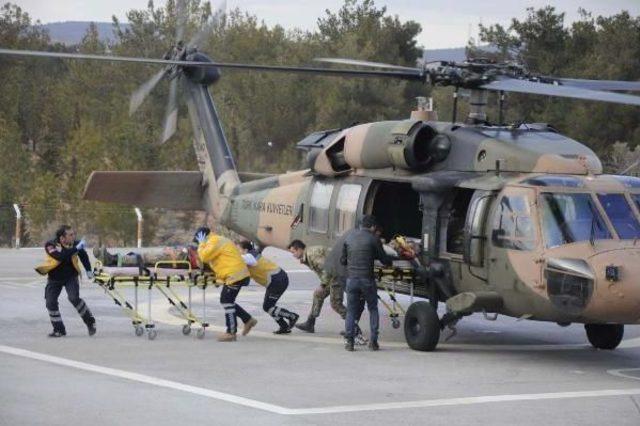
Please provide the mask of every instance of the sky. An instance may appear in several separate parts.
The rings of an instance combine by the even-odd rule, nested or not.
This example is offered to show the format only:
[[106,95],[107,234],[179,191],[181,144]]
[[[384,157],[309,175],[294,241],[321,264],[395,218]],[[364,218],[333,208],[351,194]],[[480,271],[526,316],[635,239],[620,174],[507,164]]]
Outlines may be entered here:
[[[513,17],[523,19],[526,15],[526,7],[540,8],[550,4],[558,10],[566,13],[567,25],[578,18],[578,9],[582,7],[596,15],[613,15],[625,9],[635,16],[640,15],[640,0],[565,0],[559,1],[545,0],[494,0],[487,2],[475,0],[376,0],[376,6],[386,6],[389,14],[398,15],[401,20],[414,20],[422,25],[423,30],[418,39],[419,44],[429,49],[434,49],[466,46],[469,37],[477,37],[477,29],[479,22],[487,25],[497,23],[508,25]],[[111,15],[116,15],[122,22],[126,22],[126,10],[146,8],[147,0],[11,0],[24,9],[34,19],[46,23],[64,21],[88,21],[111,22]],[[317,19],[324,15],[325,8],[337,12],[344,0],[227,0],[227,9],[239,8],[253,14],[270,26],[279,24],[288,29],[298,28],[311,30],[315,28]],[[164,5],[166,0],[154,0],[157,6]],[[214,8],[218,1],[212,0]]]

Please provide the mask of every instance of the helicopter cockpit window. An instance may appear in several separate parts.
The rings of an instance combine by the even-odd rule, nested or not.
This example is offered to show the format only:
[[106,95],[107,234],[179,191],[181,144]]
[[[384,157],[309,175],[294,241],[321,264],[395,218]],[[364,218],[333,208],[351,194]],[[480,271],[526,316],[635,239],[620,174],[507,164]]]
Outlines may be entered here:
[[316,182],[312,191],[311,200],[310,199],[309,229],[314,232],[324,233],[328,231],[329,217],[329,210],[332,192],[333,192],[333,184],[329,184],[322,182]]
[[522,183],[530,185],[541,186],[558,186],[563,187],[580,188],[585,186],[582,180],[578,178],[569,176],[551,175],[547,175],[545,176],[540,176],[526,179]]
[[623,194],[612,194],[598,194],[598,198],[604,209],[607,215],[611,221],[618,235],[622,239],[631,239],[640,238],[640,225]]
[[582,241],[592,241],[598,239],[610,239],[611,235],[590,194],[582,193],[541,193],[543,233],[547,248]]
[[338,237],[346,231],[355,227],[356,212],[357,210],[358,202],[362,188],[362,186],[358,184],[342,184],[337,197],[335,213],[335,232]]
[[523,195],[503,196],[500,202],[494,221],[492,235],[493,244],[498,247],[517,250],[530,250],[534,248],[535,242],[535,235],[529,207],[529,201],[527,197]]

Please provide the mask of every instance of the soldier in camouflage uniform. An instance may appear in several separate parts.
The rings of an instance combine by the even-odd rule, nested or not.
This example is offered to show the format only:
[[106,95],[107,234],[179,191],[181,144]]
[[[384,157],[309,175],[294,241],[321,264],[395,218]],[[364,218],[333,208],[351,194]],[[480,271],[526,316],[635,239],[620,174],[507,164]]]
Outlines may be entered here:
[[301,240],[294,240],[289,246],[289,250],[293,255],[317,274],[320,279],[320,286],[314,291],[312,309],[306,322],[295,326],[304,331],[313,333],[316,318],[319,316],[325,299],[330,296],[331,306],[343,319],[346,317],[346,308],[343,303],[343,288],[338,280],[332,275],[324,271],[324,267],[327,254],[327,249],[322,246],[315,246],[307,247]]
[[[323,246],[313,246],[307,247],[301,240],[293,240],[288,247],[291,253],[304,264],[314,271],[320,279],[320,286],[313,292],[313,301],[311,311],[306,322],[296,325],[295,327],[306,332],[314,333],[315,329],[315,321],[320,314],[325,299],[329,296],[332,309],[339,314],[343,320],[346,318],[346,308],[343,302],[344,298],[345,278],[340,273],[341,265],[336,261],[335,263],[332,255],[333,250],[328,250]],[[357,327],[358,338],[358,343],[361,344],[360,340],[365,341]],[[340,238],[336,244],[339,245],[343,238]]]

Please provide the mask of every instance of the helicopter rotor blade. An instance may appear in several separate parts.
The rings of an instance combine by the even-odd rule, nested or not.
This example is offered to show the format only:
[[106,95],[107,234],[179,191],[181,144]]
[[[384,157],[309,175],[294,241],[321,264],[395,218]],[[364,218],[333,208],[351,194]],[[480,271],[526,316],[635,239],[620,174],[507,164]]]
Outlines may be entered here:
[[633,82],[631,81],[605,80],[598,80],[576,79],[565,78],[547,77],[559,81],[562,85],[595,90],[616,91],[640,91],[640,81]]
[[50,52],[4,49],[0,49],[0,55],[27,56],[66,59],[91,60],[151,64],[160,65],[176,65],[188,67],[208,67],[275,72],[279,72],[328,75],[333,76],[374,77],[387,77],[414,80],[424,80],[424,77],[418,69],[411,69],[411,71],[368,71],[362,70],[288,66],[231,63],[217,62],[202,62],[158,59],[135,57],[112,56],[102,55]]
[[622,94],[588,89],[583,88],[536,82],[527,80],[499,77],[498,79],[479,87],[482,89],[497,91],[501,91],[543,95],[572,98],[576,99],[591,100],[640,106],[640,97],[626,94]]
[[129,111],[129,115],[133,115],[137,110],[143,102],[148,95],[162,79],[164,77],[166,70],[162,69],[155,74],[148,80],[136,89],[132,94],[130,100]]
[[187,47],[198,47],[202,42],[211,32],[218,25],[221,18],[226,12],[226,0],[223,0],[220,5],[215,11],[210,21],[204,25],[204,27],[196,34],[195,34],[187,44]]
[[114,56],[87,54],[82,54],[51,52],[20,50],[0,49],[0,54],[18,56],[86,60],[110,61],[115,62],[140,63],[160,65],[176,65],[188,67],[204,67],[225,68],[243,70],[251,70],[271,72],[279,72],[351,77],[384,77],[424,81],[424,76],[416,70],[412,71],[394,71],[339,69],[307,67],[231,63],[213,62],[205,62],[170,60],[133,57]]
[[328,63],[333,63],[345,65],[352,65],[369,67],[389,69],[393,70],[414,71],[420,72],[420,68],[400,66],[384,63],[342,58],[314,58],[314,61]]
[[164,119],[163,132],[159,144],[161,145],[168,141],[173,135],[177,129],[178,107],[177,99],[178,91],[178,76],[170,82],[169,96]]

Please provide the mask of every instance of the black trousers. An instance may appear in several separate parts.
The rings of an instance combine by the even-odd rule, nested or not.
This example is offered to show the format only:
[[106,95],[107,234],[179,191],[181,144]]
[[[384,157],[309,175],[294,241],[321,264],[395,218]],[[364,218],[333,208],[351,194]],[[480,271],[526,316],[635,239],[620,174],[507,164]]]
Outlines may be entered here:
[[276,306],[277,301],[278,301],[287,288],[289,283],[288,275],[282,269],[280,272],[272,277],[271,282],[266,289],[263,305],[263,310],[271,315],[278,324],[282,327],[287,327],[287,323],[284,322],[284,318],[292,320],[298,315],[286,309]]
[[237,332],[237,317],[240,317],[243,322],[244,323],[248,322],[252,317],[239,305],[235,303],[236,298],[241,288],[249,284],[250,278],[248,277],[231,285],[224,285],[220,294],[220,302],[225,312],[225,320],[227,333],[234,334]]
[[46,306],[54,331],[65,332],[65,327],[60,314],[59,309],[58,299],[63,288],[66,290],[67,296],[69,301],[76,309],[87,326],[96,322],[90,310],[84,301],[79,295],[79,284],[78,277],[76,276],[63,281],[56,281],[48,279],[45,289],[45,294]]

